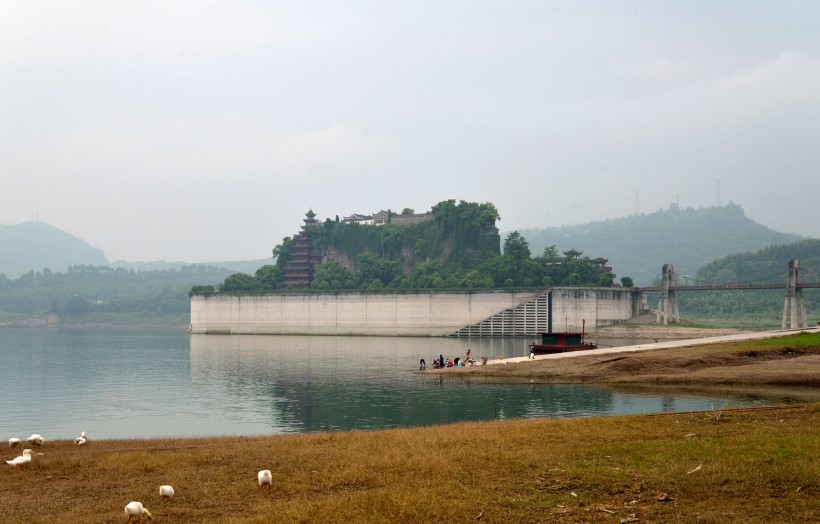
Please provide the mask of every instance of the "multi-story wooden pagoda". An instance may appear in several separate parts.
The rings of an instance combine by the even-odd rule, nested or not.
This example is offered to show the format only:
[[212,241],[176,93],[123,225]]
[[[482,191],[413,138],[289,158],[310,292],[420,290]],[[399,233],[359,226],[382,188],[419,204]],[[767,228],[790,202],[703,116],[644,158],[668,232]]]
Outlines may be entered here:
[[311,234],[311,226],[317,223],[316,214],[310,209],[305,216],[304,223],[301,227],[301,231],[294,237],[293,250],[285,267],[285,271],[282,282],[283,286],[309,286],[313,279],[316,267],[321,263],[321,255],[313,252],[313,248]]

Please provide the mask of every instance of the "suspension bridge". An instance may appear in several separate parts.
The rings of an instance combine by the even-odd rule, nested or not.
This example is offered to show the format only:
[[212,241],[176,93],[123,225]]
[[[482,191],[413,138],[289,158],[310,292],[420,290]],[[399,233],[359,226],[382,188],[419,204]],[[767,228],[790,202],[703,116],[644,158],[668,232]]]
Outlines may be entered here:
[[[803,290],[810,288],[820,288],[820,282],[799,282],[800,265],[799,260],[789,260],[788,268],[784,270],[758,279],[754,282],[744,283],[721,283],[686,285],[677,285],[677,279],[672,264],[665,264],[662,269],[661,286],[637,287],[633,288],[635,292],[648,293],[656,292],[660,294],[656,313],[656,321],[663,324],[679,322],[680,318],[676,295],[680,291],[708,291],[743,290],[784,289],[785,293],[783,313],[781,327],[799,328],[802,320],[802,327],[807,328],[808,324]],[[785,283],[768,283],[764,281],[786,276]]]

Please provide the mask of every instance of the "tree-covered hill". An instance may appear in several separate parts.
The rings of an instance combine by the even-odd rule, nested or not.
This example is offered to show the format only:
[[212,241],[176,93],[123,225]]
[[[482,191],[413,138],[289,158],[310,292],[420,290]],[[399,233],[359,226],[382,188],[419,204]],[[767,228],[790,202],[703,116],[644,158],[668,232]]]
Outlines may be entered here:
[[94,266],[107,265],[108,261],[101,250],[90,246],[87,242],[43,222],[27,222],[14,225],[0,225],[0,273],[9,278],[16,278],[32,270],[41,271],[47,268],[53,272],[62,272],[74,265],[90,265]]
[[739,205],[730,204],[722,207],[692,208],[679,209],[676,205],[650,214],[638,214],[627,217],[569,226],[519,230],[535,252],[553,244],[560,250],[594,251],[597,255],[606,256],[619,273],[631,276],[637,285],[647,285],[659,277],[663,264],[672,263],[679,275],[694,275],[699,268],[718,257],[734,253],[760,249],[771,245],[788,243],[800,239],[796,236],[775,231],[748,219]]
[[[351,223],[329,219],[319,223],[311,209],[307,214],[303,231],[294,237],[287,237],[272,250],[277,264],[264,266],[253,275],[239,273],[232,275],[217,287],[199,285],[192,287],[191,294],[209,294],[215,292],[243,294],[288,291],[292,286],[302,291],[358,290],[367,292],[434,289],[465,290],[512,288],[538,289],[558,285],[591,286],[613,286],[615,276],[604,263],[575,255],[562,256],[554,247],[533,255],[526,240],[517,231],[508,234],[501,249],[499,232],[495,224],[499,216],[494,204],[447,200],[433,206],[428,219],[400,227],[389,222],[383,225]],[[312,272],[295,285],[288,278],[289,267],[301,273]],[[621,283],[631,286],[631,279],[626,278]]]
[[206,262],[199,264],[193,264],[192,262],[178,261],[167,261],[163,260],[155,261],[132,261],[116,260],[110,263],[110,267],[115,268],[123,268],[127,270],[144,271],[152,271],[181,270],[192,265],[201,265],[208,266],[246,273],[252,273],[263,266],[272,263],[272,259],[266,258],[267,259],[220,261]]
[[808,239],[785,244],[774,245],[754,252],[749,251],[720,257],[699,269],[696,275],[696,280],[704,282],[731,283],[740,283],[770,281],[781,283],[785,282],[786,278],[785,274],[790,260],[795,259],[799,260],[801,269],[800,280],[807,281],[820,281],[820,239]]
[[10,279],[0,274],[0,319],[46,313],[58,314],[68,320],[81,322],[91,314],[119,315],[118,323],[129,323],[129,319],[152,317],[156,319],[169,318],[184,325],[190,310],[188,291],[192,285],[200,283],[216,285],[230,274],[231,270],[203,265],[190,265],[179,269],[147,271],[138,271],[102,266],[70,266],[66,272],[53,272],[47,269],[41,272],[30,271],[16,279]]

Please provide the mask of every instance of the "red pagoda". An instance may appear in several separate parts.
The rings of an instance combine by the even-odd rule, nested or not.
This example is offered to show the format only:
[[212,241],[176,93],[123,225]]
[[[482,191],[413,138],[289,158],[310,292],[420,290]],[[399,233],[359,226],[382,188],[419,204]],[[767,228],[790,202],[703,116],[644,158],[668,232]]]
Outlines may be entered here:
[[285,267],[285,273],[282,282],[282,286],[310,286],[314,276],[315,269],[321,262],[321,255],[314,254],[311,236],[311,227],[317,223],[316,215],[311,209],[306,214],[300,233],[294,237],[293,246],[293,250]]

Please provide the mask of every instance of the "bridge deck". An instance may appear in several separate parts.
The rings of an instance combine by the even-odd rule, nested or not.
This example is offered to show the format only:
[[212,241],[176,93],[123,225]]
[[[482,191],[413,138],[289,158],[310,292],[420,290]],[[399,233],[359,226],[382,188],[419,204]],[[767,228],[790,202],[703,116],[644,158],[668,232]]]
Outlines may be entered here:
[[[704,285],[682,286],[669,286],[669,291],[692,291],[715,290],[742,290],[765,289],[786,289],[787,285],[785,283],[781,284],[722,284]],[[648,287],[634,287],[633,290],[641,292],[659,292],[663,289],[659,286],[650,286]],[[820,288],[820,283],[797,283],[796,288]]]

